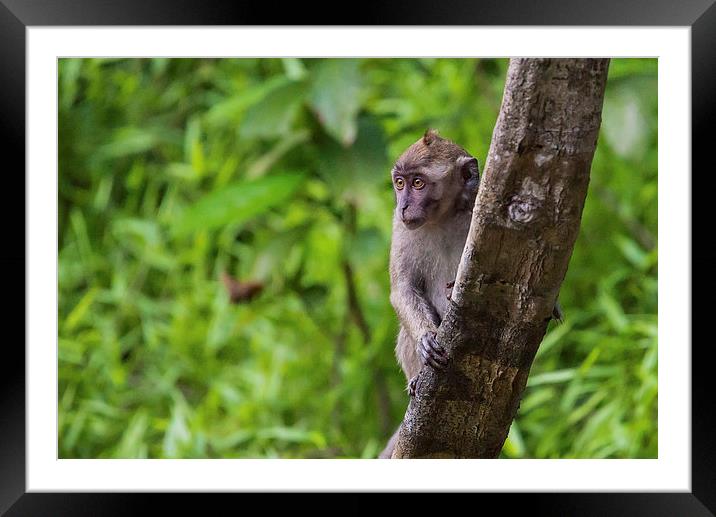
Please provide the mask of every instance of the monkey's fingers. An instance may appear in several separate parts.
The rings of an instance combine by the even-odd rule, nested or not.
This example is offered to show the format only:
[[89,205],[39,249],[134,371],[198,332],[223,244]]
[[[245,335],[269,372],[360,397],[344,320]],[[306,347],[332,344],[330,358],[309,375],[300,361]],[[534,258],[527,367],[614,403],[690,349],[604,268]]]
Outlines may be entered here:
[[441,370],[445,368],[445,365],[440,363],[435,356],[428,353],[425,349],[421,349],[421,355],[423,359],[423,363],[432,367],[437,370]]
[[447,353],[435,340],[425,336],[421,341],[419,349],[424,363],[429,365],[437,369],[444,369],[448,362]]
[[418,376],[417,375],[410,379],[408,383],[408,392],[410,397],[415,397],[416,393]]
[[444,358],[447,359],[447,352],[443,346],[439,344],[433,335],[426,335],[423,339],[422,345],[425,347],[431,349],[429,350]]

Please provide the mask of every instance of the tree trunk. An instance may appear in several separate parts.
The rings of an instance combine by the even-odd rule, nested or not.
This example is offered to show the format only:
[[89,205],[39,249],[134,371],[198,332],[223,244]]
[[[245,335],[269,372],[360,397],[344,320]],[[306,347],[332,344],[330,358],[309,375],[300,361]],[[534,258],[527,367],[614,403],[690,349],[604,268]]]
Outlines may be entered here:
[[493,458],[499,455],[518,407],[536,351],[547,329],[578,233],[599,128],[609,59],[512,59],[509,66],[501,110],[494,132],[463,256],[457,274],[450,307],[436,337],[449,353],[451,363],[442,373],[425,366],[418,378],[416,396],[410,400],[392,458],[440,457],[453,458]]

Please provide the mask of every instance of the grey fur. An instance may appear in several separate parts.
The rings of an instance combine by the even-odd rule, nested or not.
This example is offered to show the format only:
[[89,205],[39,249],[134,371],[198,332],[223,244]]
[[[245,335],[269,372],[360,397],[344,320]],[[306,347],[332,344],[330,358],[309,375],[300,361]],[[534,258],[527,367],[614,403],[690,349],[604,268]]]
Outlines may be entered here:
[[[398,160],[392,171],[393,180],[403,179],[404,188],[396,188],[396,208],[394,213],[390,257],[391,303],[396,311],[400,324],[395,353],[408,382],[418,374],[424,363],[418,350],[420,339],[426,334],[436,332],[448,308],[448,284],[454,281],[465,244],[471,221],[472,210],[479,184],[479,171],[477,160],[462,148],[429,130],[423,138],[408,148]],[[397,430],[379,457],[390,459],[398,436]],[[409,188],[415,177],[424,178],[426,186],[412,193]],[[413,229],[408,229],[408,223],[412,223]]]
[[423,205],[409,209],[420,211],[427,219],[422,225],[414,229],[408,229],[402,218],[401,198],[404,204],[405,193],[396,190],[397,202],[394,214],[390,257],[391,301],[401,323],[396,346],[396,355],[408,381],[418,374],[423,364],[416,345],[425,333],[436,332],[449,304],[446,285],[454,280],[470,226],[472,210],[479,183],[479,172],[476,160],[462,148],[429,130],[423,138],[408,148],[397,161],[392,173],[408,179],[417,176],[424,178],[430,190],[419,203]]
[[390,262],[391,282],[390,300],[398,316],[400,327],[396,348],[396,356],[408,380],[417,375],[422,365],[417,349],[418,340],[427,332],[436,332],[448,308],[447,290],[446,285],[454,280],[470,226],[471,212],[461,211],[435,225],[428,223],[414,230],[408,230],[398,216],[394,216]]

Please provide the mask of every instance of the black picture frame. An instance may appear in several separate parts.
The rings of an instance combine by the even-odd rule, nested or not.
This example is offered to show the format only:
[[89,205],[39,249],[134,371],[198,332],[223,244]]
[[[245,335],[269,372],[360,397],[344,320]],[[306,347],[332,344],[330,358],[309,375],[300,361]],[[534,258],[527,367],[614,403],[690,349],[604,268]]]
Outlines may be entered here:
[[[127,0],[112,2],[96,0],[0,0],[0,144],[7,198],[1,206],[4,243],[0,257],[6,279],[18,296],[6,296],[5,329],[16,330],[25,319],[25,174],[25,146],[26,28],[31,26],[96,25],[279,25],[287,24],[368,25],[530,25],[691,26],[692,118],[692,169],[705,165],[713,143],[711,128],[716,120],[716,0],[691,0],[679,2],[639,0],[627,2],[612,0],[591,3],[563,0],[532,2],[507,0],[479,4],[465,0],[434,2],[419,0],[406,4],[361,4],[359,9],[340,10],[350,15],[340,19],[329,8],[298,3],[277,7],[267,2],[223,2],[204,0]],[[562,515],[714,515],[716,511],[716,475],[715,404],[710,387],[709,340],[692,340],[692,492],[688,493],[544,493],[479,495],[503,505],[509,499],[509,509],[521,507],[533,514]],[[26,493],[25,422],[25,350],[19,339],[7,339],[0,363],[2,389],[0,393],[0,512],[9,515],[84,515],[131,514],[146,507],[148,500],[160,497],[144,494]],[[695,190],[692,185],[692,236],[709,236],[709,189]],[[708,251],[702,259],[692,258],[692,275],[698,275],[700,288],[708,293],[712,281],[706,268],[715,262]],[[692,321],[702,321],[710,309],[709,302],[692,303]],[[186,510],[193,508],[187,495],[173,495],[171,501]],[[246,494],[223,495],[242,498],[244,508],[254,500]],[[206,495],[197,501],[197,507],[206,508]],[[401,502],[401,511],[409,511],[410,505]],[[669,343],[670,346],[690,346],[691,343]],[[17,224],[18,214],[23,213],[23,225]],[[320,22],[320,14],[335,17]],[[25,342],[24,324],[18,335]],[[666,171],[684,176],[689,171]],[[301,498],[313,507],[313,498]],[[169,504],[165,495],[161,505]],[[421,498],[413,496],[411,505]]]

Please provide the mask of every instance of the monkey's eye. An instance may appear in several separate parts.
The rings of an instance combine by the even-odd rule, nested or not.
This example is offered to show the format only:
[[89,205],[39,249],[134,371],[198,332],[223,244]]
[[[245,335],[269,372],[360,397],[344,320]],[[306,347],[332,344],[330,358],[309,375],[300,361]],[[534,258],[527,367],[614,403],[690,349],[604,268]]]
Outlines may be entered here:
[[425,182],[421,179],[419,178],[415,178],[413,181],[413,187],[418,190],[423,188],[425,186]]
[[398,190],[402,190],[404,188],[405,184],[405,182],[403,178],[396,178],[395,181],[395,185]]

